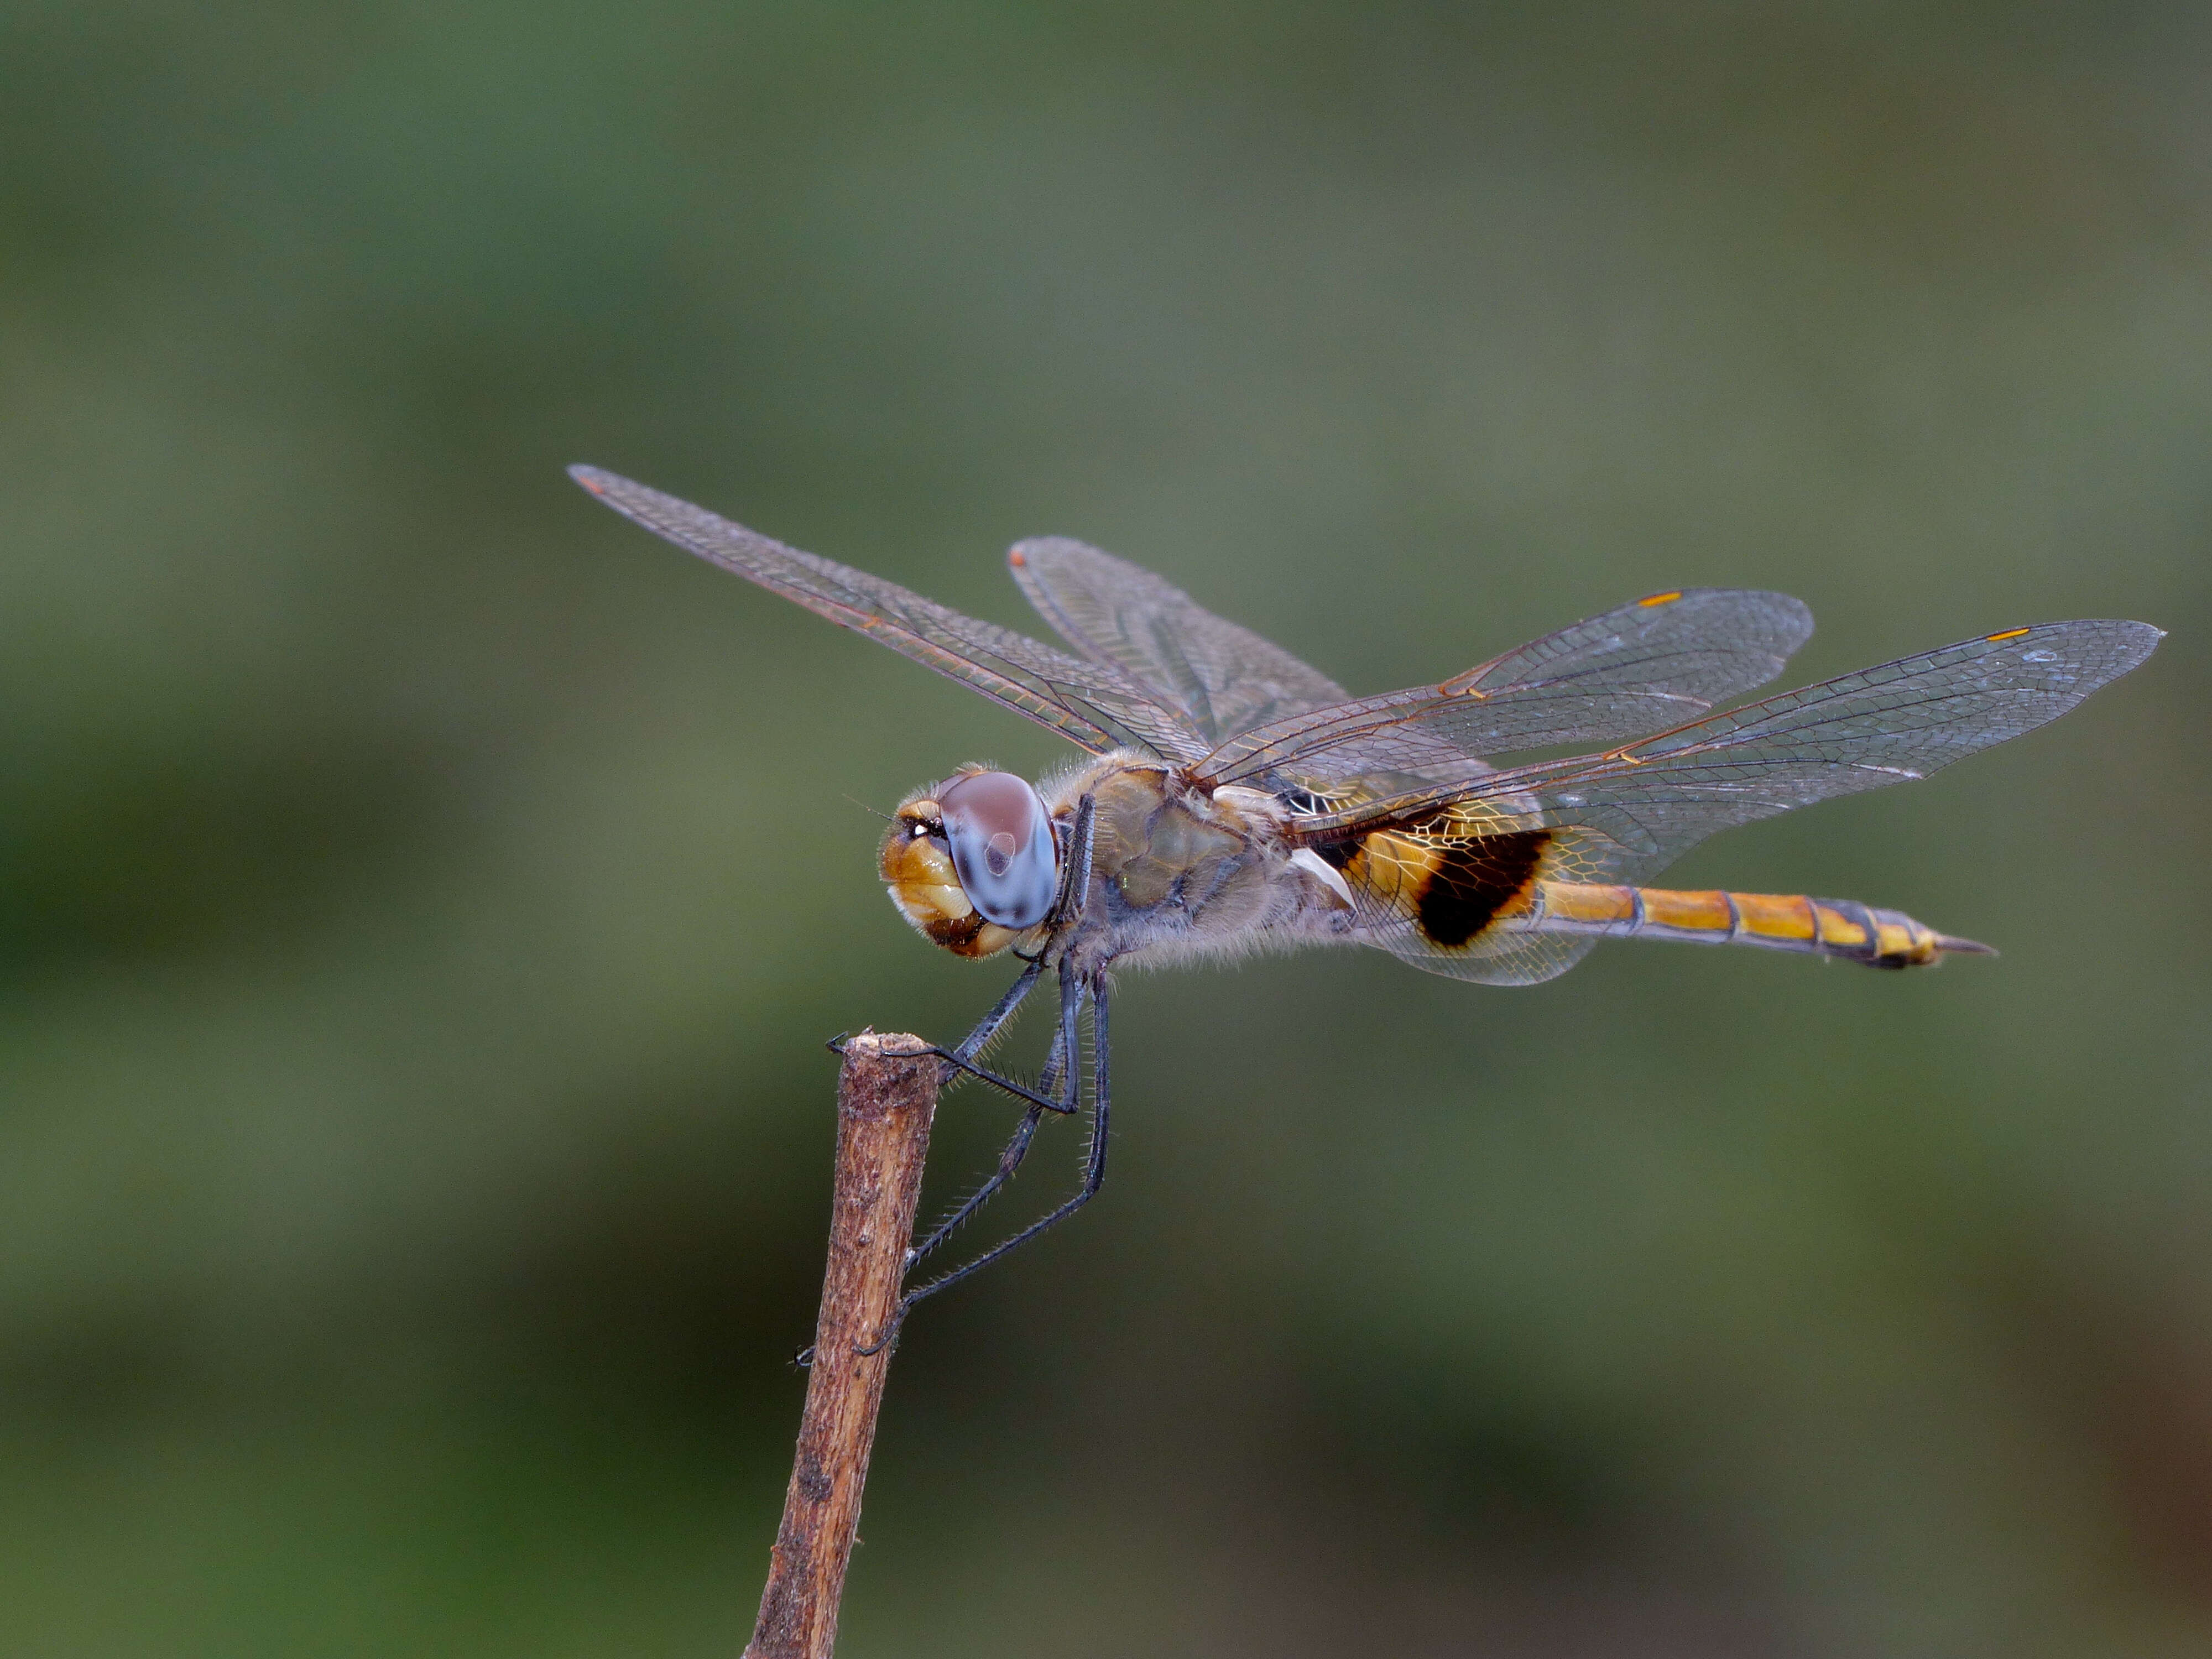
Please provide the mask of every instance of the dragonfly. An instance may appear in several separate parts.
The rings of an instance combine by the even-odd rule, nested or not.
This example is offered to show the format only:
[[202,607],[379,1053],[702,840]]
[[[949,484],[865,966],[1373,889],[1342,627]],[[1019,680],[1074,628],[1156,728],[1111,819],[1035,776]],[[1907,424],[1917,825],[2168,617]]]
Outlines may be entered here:
[[[906,1255],[908,1276],[1013,1178],[1044,1118],[1082,1114],[1080,1019],[1092,1030],[1088,1151],[1079,1190],[963,1265],[903,1290],[886,1341],[911,1308],[1064,1221],[1097,1194],[1106,1174],[1109,1115],[1109,971],[1328,942],[1371,945],[1421,969],[1484,984],[1529,985],[1564,974],[1602,939],[1638,939],[1759,947],[1900,970],[1991,948],[1858,901],[1644,885],[1706,836],[1820,800],[1906,781],[2050,721],[2148,658],[2163,633],[2139,621],[2075,620],[2008,629],[1717,713],[1718,707],[1772,681],[1813,630],[1808,607],[1777,592],[1692,587],[1642,597],[1435,683],[1359,699],[1276,645],[1206,611],[1160,576],[1072,538],[1025,539],[1008,553],[1011,574],[1067,650],[956,612],[881,578],[788,546],[672,495],[581,465],[571,475],[609,507],[673,544],[895,650],[1070,739],[1085,758],[1041,784],[969,763],[901,802],[878,848],[879,872],[897,910],[927,939],[961,957],[1014,957],[1020,975],[970,1033],[939,1055],[947,1079],[969,1073],[1015,1098],[1024,1112],[991,1175]],[[1058,984],[1058,1019],[1042,1070],[1028,1084],[977,1063],[1024,1000],[1049,975]],[[1583,752],[1509,765],[1496,758],[1564,747]]]

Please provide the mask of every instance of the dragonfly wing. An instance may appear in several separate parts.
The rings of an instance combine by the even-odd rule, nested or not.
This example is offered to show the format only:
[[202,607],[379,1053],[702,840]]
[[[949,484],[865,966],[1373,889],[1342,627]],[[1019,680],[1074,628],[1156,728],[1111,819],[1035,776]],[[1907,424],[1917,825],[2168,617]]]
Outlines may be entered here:
[[1572,625],[1439,684],[1387,694],[1285,718],[1223,744],[1197,769],[1213,782],[1236,781],[1273,771],[1319,783],[1381,769],[1434,769],[1441,758],[1462,760],[1561,744],[1620,742],[1693,720],[1722,702],[1771,681],[1813,631],[1809,610],[1790,595],[1748,590],[1695,589],[1648,597]]
[[1592,759],[1521,769],[1521,787],[1536,787],[1547,814],[1601,830],[1624,848],[1621,879],[1645,878],[1711,832],[1830,798],[1922,778],[1959,759],[2047,723],[2148,658],[2162,635],[2158,629],[2134,622],[2088,620],[2052,623],[1969,641],[1768,699]]
[[1600,941],[1595,935],[1522,931],[1514,926],[1539,882],[1595,879],[1575,838],[1533,817],[1527,830],[1467,835],[1443,828],[1414,836],[1394,836],[1386,852],[1370,842],[1344,874],[1354,895],[1354,937],[1423,970],[1479,983],[1522,985],[1540,982],[1566,972]]
[[1110,663],[1083,661],[1012,631],[962,615],[894,584],[835,562],[793,549],[677,498],[595,467],[570,468],[579,483],[628,518],[678,545],[886,646],[1100,753],[1134,742],[1174,761],[1188,761],[1205,752],[1212,743],[1147,688]]
[[2162,635],[2145,623],[2078,620],[2008,631],[1879,666],[1756,703],[1605,754],[1496,772],[1457,787],[1441,786],[1299,819],[1297,837],[1343,872],[1354,894],[1359,936],[1419,965],[1459,977],[1515,983],[1565,970],[1589,942],[1525,931],[1533,884],[1540,880],[1640,884],[1714,831],[1826,799],[1923,777],[1957,759],[2048,722],[2148,658]]
[[1159,576],[1084,543],[1062,537],[1020,542],[1008,554],[1011,572],[1032,605],[1063,639],[1093,662],[1111,665],[1147,685],[1215,744],[1268,722],[1349,700],[1346,690],[1272,642],[1204,609]]

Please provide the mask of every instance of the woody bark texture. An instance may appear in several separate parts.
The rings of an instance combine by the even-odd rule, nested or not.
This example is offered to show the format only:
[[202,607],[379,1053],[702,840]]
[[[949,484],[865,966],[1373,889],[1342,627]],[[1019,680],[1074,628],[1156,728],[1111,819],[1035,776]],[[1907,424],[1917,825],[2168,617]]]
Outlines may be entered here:
[[833,1210],[823,1297],[793,1472],[757,1622],[744,1659],[830,1659],[844,1578],[855,1537],[870,1453],[892,1346],[867,1356],[855,1351],[878,1341],[897,1304],[904,1252],[910,1241],[938,1090],[939,1062],[915,1036],[863,1034],[847,1043],[841,1070]]

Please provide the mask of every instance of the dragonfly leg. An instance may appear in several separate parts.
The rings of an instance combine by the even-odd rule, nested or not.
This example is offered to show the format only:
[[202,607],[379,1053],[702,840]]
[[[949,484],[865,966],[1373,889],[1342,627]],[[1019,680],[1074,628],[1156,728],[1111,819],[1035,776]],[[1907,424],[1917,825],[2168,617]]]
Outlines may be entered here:
[[[933,1044],[924,1051],[941,1058],[945,1079],[967,1073],[1027,1103],[1022,1124],[1000,1157],[998,1171],[923,1241],[906,1252],[901,1272],[908,1271],[921,1257],[937,1248],[1006,1183],[1020,1164],[1044,1111],[1072,1115],[1079,1108],[1074,1098],[1076,1070],[1065,1058],[1073,1055],[1073,1012],[1067,1001],[1066,974],[1063,971],[1061,1021],[1036,1091],[1004,1076],[972,1066],[969,1059],[988,1044],[1040,980],[1046,965],[1041,957],[1030,960],[1023,973],[971,1032],[952,1050]],[[842,1057],[851,1037],[848,1031],[828,1041],[824,1046]],[[796,1356],[794,1362],[801,1370],[811,1366],[816,1352],[811,1344]],[[1063,1076],[1067,1079],[1066,1099],[1049,1097]],[[903,1317],[903,1307],[893,1316],[892,1330]],[[881,1341],[862,1352],[879,1352]]]
[[993,1042],[1003,1026],[1036,985],[1045,968],[1042,960],[1030,960],[1020,976],[977,1024],[956,1047],[948,1059],[956,1066],[965,1066]]
[[1093,1012],[1094,1066],[1091,1135],[1082,1188],[1054,1210],[966,1263],[904,1294],[877,1340],[855,1351],[863,1355],[876,1353],[895,1340],[905,1317],[918,1302],[960,1282],[1068,1218],[1089,1202],[1102,1187],[1106,1169],[1110,1100],[1106,980],[1103,969],[1094,975],[1088,988]]
[[1064,963],[1061,970],[1060,1024],[1038,1085],[1039,1091],[1049,1093],[1059,1088],[1060,1098],[1051,1105],[1041,1101],[1029,1105],[1022,1121],[1000,1156],[996,1170],[924,1238],[907,1252],[904,1266],[908,1270],[939,1247],[1004,1187],[1019,1168],[1046,1109],[1069,1115],[1079,1110],[1079,1069],[1077,1063],[1076,1023],[1084,990]]
[[[1072,1101],[1065,1103],[1046,1097],[1051,1087],[1051,1061],[1037,1091],[972,1064],[1036,983],[1044,970],[1045,960],[1042,951],[977,1026],[954,1049],[932,1048],[945,1062],[941,1081],[949,1083],[957,1073],[966,1073],[1038,1109],[1066,1114],[1075,1109]],[[1088,890],[1091,872],[1094,840],[1095,798],[1087,793],[1079,800],[1069,836],[1069,853],[1053,914],[1063,929],[1079,912],[1082,897]],[[830,1046],[842,1054],[842,1036]]]
[[1027,994],[1042,972],[1042,962],[1033,962],[1000,1003],[976,1030],[983,1035],[980,1042],[975,1032],[951,1051],[934,1045],[927,1050],[945,1060],[943,1076],[948,1081],[964,1073],[1027,1103],[1032,1111],[1071,1114],[1077,1109],[1073,1102],[1056,1099],[1050,1094],[1060,1072],[1060,1041],[1056,1037],[1044,1071],[1035,1089],[1003,1074],[973,1065],[969,1056],[982,1046],[1014,1004]]
[[[1044,964],[1041,959],[1031,961],[1020,976],[972,1031],[953,1049],[933,1044],[920,1051],[937,1056],[944,1062],[940,1077],[941,1085],[964,1073],[1027,1103],[1054,1110],[1066,1109],[1060,1103],[1013,1079],[972,1064],[972,1057],[987,1046],[1042,975]],[[842,1057],[851,1037],[848,1031],[828,1041],[824,1047]]]
[[1096,796],[1087,793],[1078,800],[1068,842],[1068,852],[1060,889],[1056,896],[1052,914],[1062,930],[1079,915],[1092,876]]
[[1052,1103],[1023,1085],[1000,1074],[976,1066],[971,1062],[991,1042],[1040,980],[1046,968],[1042,958],[1030,960],[1020,976],[970,1032],[951,1050],[933,1044],[929,1051],[941,1058],[940,1085],[948,1084],[964,1073],[1030,1104],[1052,1109]]

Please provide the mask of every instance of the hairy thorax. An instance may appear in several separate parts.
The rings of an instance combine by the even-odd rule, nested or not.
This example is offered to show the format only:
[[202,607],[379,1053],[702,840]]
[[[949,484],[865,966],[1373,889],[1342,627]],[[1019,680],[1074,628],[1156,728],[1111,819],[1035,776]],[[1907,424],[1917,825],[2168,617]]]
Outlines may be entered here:
[[1170,766],[1123,752],[1105,757],[1060,782],[1047,798],[1055,818],[1069,821],[1085,793],[1094,797],[1092,878],[1079,921],[1060,947],[1080,963],[1110,959],[1149,963],[1249,950],[1258,943],[1261,929],[1281,928],[1318,905],[1311,879],[1284,861],[1282,810],[1267,793],[1231,787],[1209,793],[1190,786]]

